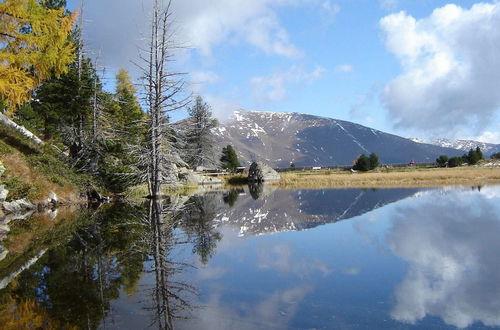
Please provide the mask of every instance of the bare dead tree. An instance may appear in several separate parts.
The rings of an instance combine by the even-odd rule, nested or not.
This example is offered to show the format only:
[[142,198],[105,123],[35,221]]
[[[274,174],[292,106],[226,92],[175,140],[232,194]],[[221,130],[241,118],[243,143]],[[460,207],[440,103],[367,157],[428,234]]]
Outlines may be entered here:
[[173,147],[172,139],[174,134],[170,124],[169,113],[185,107],[189,98],[183,95],[185,83],[181,77],[185,74],[172,71],[171,65],[174,61],[174,51],[181,48],[174,40],[175,33],[172,21],[171,1],[168,1],[166,6],[162,6],[159,0],[155,0],[153,10],[151,24],[151,31],[148,50],[142,54],[143,65],[143,83],[145,91],[144,99],[147,105],[148,119],[148,134],[146,148],[147,157],[142,157],[146,171],[150,198],[157,198],[161,196],[161,185],[172,181],[176,162],[180,161]]

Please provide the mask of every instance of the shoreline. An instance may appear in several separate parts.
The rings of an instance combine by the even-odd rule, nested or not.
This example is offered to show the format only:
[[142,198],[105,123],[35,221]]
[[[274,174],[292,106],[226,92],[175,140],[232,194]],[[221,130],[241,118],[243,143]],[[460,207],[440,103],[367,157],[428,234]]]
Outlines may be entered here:
[[314,189],[337,188],[394,188],[457,186],[464,185],[471,186],[494,185],[500,184],[500,167],[491,168],[477,167],[479,168],[461,167],[459,168],[432,168],[404,170],[399,171],[395,170],[387,171],[383,170],[379,172],[353,173],[345,171],[310,171],[281,173],[281,180],[270,183],[282,189],[299,188],[310,188]]

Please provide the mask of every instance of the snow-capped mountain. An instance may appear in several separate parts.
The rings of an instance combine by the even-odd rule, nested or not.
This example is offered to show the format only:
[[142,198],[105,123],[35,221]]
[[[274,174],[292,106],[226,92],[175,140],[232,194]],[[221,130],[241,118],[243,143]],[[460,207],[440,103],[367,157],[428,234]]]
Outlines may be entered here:
[[457,149],[466,152],[472,149],[476,149],[478,146],[486,156],[488,156],[494,153],[500,152],[500,144],[495,144],[487,143],[471,140],[455,140],[439,139],[432,142],[431,143],[438,146]]
[[428,144],[417,143],[404,138],[350,122],[305,114],[256,111],[235,111],[233,117],[228,121],[220,124],[214,131],[221,146],[229,144],[234,146],[242,163],[246,165],[255,160],[264,161],[274,167],[288,167],[292,161],[298,166],[324,166],[349,165],[362,153],[368,154],[374,152],[379,156],[382,163],[406,163],[412,160],[419,162],[432,162],[441,154],[452,156],[463,154],[457,150]]

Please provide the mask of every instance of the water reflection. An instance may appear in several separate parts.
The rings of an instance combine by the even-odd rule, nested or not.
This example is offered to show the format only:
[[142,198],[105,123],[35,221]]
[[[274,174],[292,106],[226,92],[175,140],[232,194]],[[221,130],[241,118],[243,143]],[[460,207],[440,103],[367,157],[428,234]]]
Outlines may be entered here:
[[388,237],[388,242],[394,253],[408,262],[408,271],[404,279],[397,287],[395,292],[396,302],[391,314],[394,319],[414,324],[428,315],[441,317],[446,323],[462,328],[469,326],[478,321],[490,326],[500,326],[500,260],[497,255],[500,250],[500,216],[498,212],[499,190],[486,187],[481,193],[449,192],[445,197],[434,193],[409,206],[397,208]]
[[39,235],[33,244],[23,243],[23,237],[38,226],[54,226],[58,221],[46,216],[38,221],[13,223],[6,245],[10,253],[0,263],[0,275],[8,280],[4,289],[0,289],[0,325],[4,328],[36,327],[106,329],[136,329],[147,328],[170,329],[355,328],[359,329],[480,327],[500,325],[500,262],[496,254],[500,247],[500,189],[491,187],[455,189],[309,190],[276,190],[272,187],[261,186],[246,189],[212,192],[191,196],[173,196],[167,199],[143,203],[106,205],[78,213],[78,220]]
[[[196,290],[193,286],[180,280],[180,275],[189,264],[173,261],[170,255],[177,245],[187,243],[183,240],[184,235],[177,235],[175,228],[179,223],[181,209],[172,201],[153,201],[146,205],[135,205],[122,204],[102,207],[93,213],[83,213],[90,218],[90,225],[84,225],[60,237],[57,246],[48,250],[44,249],[36,263],[32,262],[8,287],[0,292],[1,315],[0,324],[14,328],[40,326],[44,327],[83,328],[93,329],[125,326],[122,319],[116,319],[112,312],[111,303],[119,298],[122,292],[129,297],[141,295],[146,297],[139,307],[150,312],[150,326],[160,329],[172,329],[174,320],[188,317],[191,306],[189,300]],[[143,277],[153,275],[146,286],[139,285]]]

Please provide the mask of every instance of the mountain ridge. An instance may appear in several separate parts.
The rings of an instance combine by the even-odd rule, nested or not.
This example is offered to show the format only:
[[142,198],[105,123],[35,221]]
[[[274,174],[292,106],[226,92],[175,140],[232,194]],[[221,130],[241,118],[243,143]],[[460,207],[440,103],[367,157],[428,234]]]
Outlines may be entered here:
[[222,146],[229,144],[234,146],[242,163],[247,164],[256,160],[264,161],[275,167],[288,167],[292,162],[299,166],[339,166],[352,164],[353,160],[363,153],[367,154],[374,152],[379,155],[382,163],[390,164],[397,163],[406,163],[412,160],[419,162],[434,162],[437,157],[442,154],[453,156],[463,154],[459,150],[427,144],[418,143],[402,137],[348,121],[300,113],[237,110],[229,120],[222,122],[213,131],[217,138],[218,143]]

